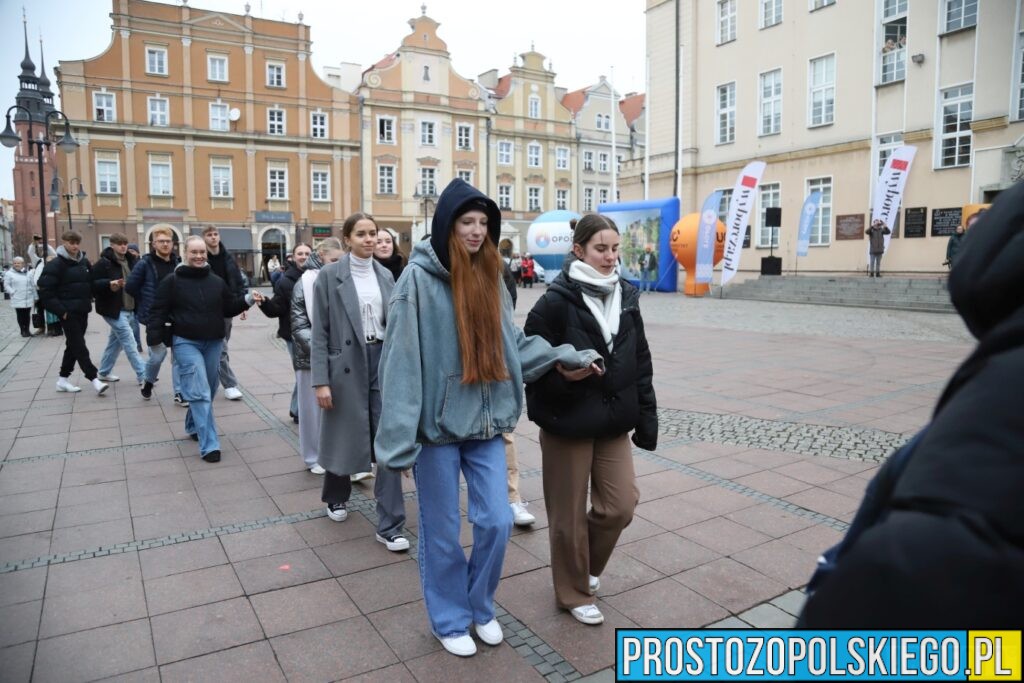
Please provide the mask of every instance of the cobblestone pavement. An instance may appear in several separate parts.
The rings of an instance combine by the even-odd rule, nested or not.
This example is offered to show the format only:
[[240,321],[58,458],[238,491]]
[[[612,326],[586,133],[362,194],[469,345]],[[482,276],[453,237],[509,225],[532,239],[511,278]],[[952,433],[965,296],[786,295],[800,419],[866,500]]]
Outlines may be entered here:
[[[840,539],[879,460],[925,423],[944,382],[973,346],[956,316],[645,295],[641,300],[655,364],[661,432],[657,451],[634,450],[641,503],[603,577],[599,603],[607,622],[598,628],[581,626],[553,605],[537,429],[524,418],[517,429],[523,492],[539,520],[533,530],[514,531],[496,600],[507,641],[468,660],[452,658],[430,636],[421,599],[415,553],[392,555],[373,539],[375,513],[371,489],[357,484],[348,521],[334,524],[322,513],[318,478],[304,471],[286,409],[293,378],[285,352],[271,340],[276,326],[257,312],[235,325],[230,354],[245,394],[243,402],[214,401],[223,441],[223,462],[213,466],[200,461],[163,382],[152,402],[142,402],[133,383],[119,382],[104,396],[53,392],[63,340],[18,337],[9,305],[0,311],[0,681],[88,681],[127,674],[130,680],[485,680],[609,680],[615,627],[784,627],[792,625],[817,553]],[[87,340],[94,353],[102,349],[108,328],[94,315]],[[408,528],[413,538],[419,526],[414,486],[406,481]],[[544,289],[521,291],[520,320]],[[131,376],[122,358],[116,373]],[[473,540],[464,526],[464,547]]]

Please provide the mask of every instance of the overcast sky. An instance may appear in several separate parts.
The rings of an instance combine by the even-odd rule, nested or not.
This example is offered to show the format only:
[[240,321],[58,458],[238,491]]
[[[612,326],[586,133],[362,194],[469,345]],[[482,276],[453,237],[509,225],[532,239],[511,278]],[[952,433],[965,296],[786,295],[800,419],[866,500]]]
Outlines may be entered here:
[[[645,34],[644,0],[515,0],[510,3],[496,3],[485,0],[429,0],[426,13],[440,23],[439,36],[446,41],[457,73],[469,79],[493,67],[507,73],[514,56],[529,50],[531,45],[550,59],[557,75],[555,84],[573,90],[596,82],[600,75],[611,76],[614,67],[614,86],[621,93],[644,90]],[[254,16],[295,22],[300,10],[311,29],[313,66],[319,71],[325,66],[345,61],[360,63],[364,69],[398,47],[409,31],[408,20],[421,13],[421,0],[250,0]],[[39,36],[41,30],[46,45],[46,66],[56,92],[56,81],[52,69],[60,59],[75,60],[94,57],[104,51],[111,41],[111,0],[34,0],[27,2],[29,39],[32,59],[39,66]],[[21,3],[14,0],[0,0],[0,102],[6,108],[15,103],[23,48]],[[13,198],[13,152],[4,147],[0,153],[0,197]],[[243,14],[245,0],[189,0],[193,7]]]

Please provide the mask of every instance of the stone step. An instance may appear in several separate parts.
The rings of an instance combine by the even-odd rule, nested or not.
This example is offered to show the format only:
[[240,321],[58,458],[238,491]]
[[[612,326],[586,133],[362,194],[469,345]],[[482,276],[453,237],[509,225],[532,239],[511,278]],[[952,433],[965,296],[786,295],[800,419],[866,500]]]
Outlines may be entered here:
[[765,276],[726,287],[724,294],[726,298],[783,302],[941,312],[955,312],[946,289],[946,278],[935,277],[917,278],[869,278],[865,277]]
[[788,303],[853,307],[943,313],[956,313],[951,303],[947,302],[943,303],[908,301],[882,300],[832,299],[815,298],[807,296],[797,296],[759,297],[727,295],[725,298],[748,300],[768,301],[778,303]]

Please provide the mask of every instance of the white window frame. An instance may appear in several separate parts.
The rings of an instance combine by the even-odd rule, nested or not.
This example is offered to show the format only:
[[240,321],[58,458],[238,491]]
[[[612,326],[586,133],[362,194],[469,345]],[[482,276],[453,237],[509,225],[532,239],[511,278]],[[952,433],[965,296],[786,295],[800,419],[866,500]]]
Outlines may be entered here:
[[499,140],[497,144],[497,165],[510,166],[514,164],[514,145],[512,141],[506,140]]
[[[835,110],[837,71],[837,62],[836,53],[833,52],[808,59],[807,92],[807,128],[831,125],[835,123]],[[819,84],[815,84],[815,63],[822,62],[827,65],[827,60],[831,60],[832,70],[832,78],[831,82],[824,81]],[[815,98],[819,93],[822,97],[821,110],[821,119],[816,121],[814,115],[815,103]],[[825,65],[823,74],[827,77],[828,69]],[[831,97],[831,111],[827,106]]]
[[512,184],[500,184],[497,186],[498,192],[497,191],[499,209],[507,211],[513,210],[514,192],[514,188]]
[[473,175],[473,171],[470,169],[458,169],[456,172],[456,176],[460,179],[469,184],[474,185]]
[[583,150],[583,171],[594,171],[594,154],[592,150]]
[[609,203],[610,192],[609,188],[603,187],[598,189],[598,206]]
[[[93,106],[93,120],[106,123],[112,122],[116,122],[117,118],[116,113],[116,94],[100,90],[92,92]],[[109,98],[109,106],[105,105],[101,106],[98,101],[99,98]],[[101,116],[97,116],[101,109],[105,113]]]
[[436,133],[437,129],[437,125],[435,121],[424,121],[419,121],[419,133],[420,131],[419,142],[419,146],[428,146],[433,147],[437,145],[437,137]]
[[945,0],[942,11],[944,32],[950,32],[977,26],[979,0]]
[[835,5],[836,0],[809,0],[809,11],[812,12],[826,7]]
[[530,142],[527,146],[527,166],[530,168],[543,168],[543,149],[541,144],[537,142]]
[[[316,139],[328,139],[328,118],[326,112],[318,111],[310,111],[310,137]],[[320,120],[318,124],[318,119]]]
[[[821,191],[821,198],[816,216],[811,228],[809,242],[809,246],[828,246],[831,242],[831,227],[834,196],[833,176],[824,176],[813,178],[807,178],[805,182],[807,196],[814,190]],[[825,190],[826,186],[828,190],[827,196]]]
[[1015,83],[1015,87],[1013,91],[1014,101],[1011,111],[1016,110],[1015,120],[1024,120],[1024,31],[1017,33],[1017,46],[1015,52],[1016,60]]
[[[229,118],[229,114],[230,108],[228,104],[221,102],[210,102],[208,107],[209,129],[213,131],[228,131],[230,127]],[[221,110],[222,116],[215,115],[215,110]]]
[[377,194],[382,195],[392,195],[396,194],[396,166],[392,164],[377,164]]
[[[229,82],[229,59],[227,54],[211,53],[207,55],[207,80],[214,82]],[[222,75],[217,73],[218,69],[214,64],[219,62],[223,64],[223,71]]]
[[540,213],[543,209],[543,186],[531,185],[527,187],[527,211],[533,213]]
[[310,197],[312,202],[331,202],[331,175],[329,165],[323,164],[313,164],[310,170]]
[[96,195],[121,195],[120,185],[121,181],[120,168],[120,157],[116,154],[98,152],[95,159],[96,179]]
[[271,88],[286,88],[286,66],[285,62],[272,60],[268,60],[265,65],[266,87]]
[[599,152],[598,157],[597,170],[602,173],[608,173],[610,169],[609,165],[610,157],[609,153],[605,152]]
[[716,44],[721,45],[736,40],[737,34],[737,0],[716,0]]
[[[760,73],[758,79],[759,106],[758,113],[758,136],[766,136],[780,134],[783,108],[783,69],[779,67],[774,69]],[[766,96],[767,90],[766,86],[770,86],[771,92]],[[766,118],[768,123],[766,128]]]
[[780,24],[783,19],[783,0],[759,0],[759,28],[764,29]]
[[555,148],[556,158],[556,170],[570,170],[570,148],[561,146]]
[[881,7],[882,21],[887,22],[900,17],[907,13],[908,4],[908,0],[881,0]]
[[715,101],[716,111],[715,115],[716,145],[735,143],[736,127],[736,82],[734,81],[716,86]]
[[168,49],[164,47],[150,45],[146,45],[145,50],[145,74],[152,75],[167,76],[169,72],[168,57]]
[[[287,130],[286,121],[286,110],[279,107],[269,107],[267,110],[267,135],[284,136]],[[275,115],[279,115],[279,120],[275,121]]]
[[541,98],[536,95],[530,95],[528,99],[528,118],[535,119],[541,119]]
[[562,188],[557,188],[555,191],[556,198],[555,199],[555,210],[568,210],[569,206],[569,190]]
[[[233,165],[230,159],[223,159],[211,158],[210,163],[210,184],[211,198],[220,199],[229,199],[233,198]],[[226,178],[218,177],[226,170]]]
[[[766,207],[781,207],[781,182],[759,184],[758,189],[758,219],[756,247],[761,248],[779,248],[779,241],[780,227],[767,228],[766,224]],[[765,192],[776,192],[778,196],[769,200],[773,203],[765,203]],[[770,236],[766,231],[770,231]]]
[[880,69],[880,83],[884,84],[902,81],[906,79],[906,47],[899,47],[895,49],[881,54]]
[[594,187],[585,187],[583,195],[583,212],[592,212],[594,208]]
[[[396,144],[396,124],[397,120],[395,116],[377,115],[377,140],[378,144],[387,144],[391,145]],[[381,127],[385,123],[390,125]]]
[[436,167],[419,167],[418,172],[420,192],[429,195],[437,195],[438,176]]
[[[973,117],[973,104],[974,92],[973,83],[964,83],[939,90],[938,124],[936,128],[938,132],[937,141],[937,168],[953,168],[970,166],[973,150],[973,137],[970,124]],[[946,107],[957,107],[957,130],[950,132],[946,132],[945,127]],[[944,152],[945,145],[948,140],[956,140],[955,146],[956,150],[953,157],[954,163],[947,164]],[[959,151],[965,139],[967,147],[966,155],[962,155]],[[965,112],[963,105],[966,104],[966,119],[962,118]],[[969,89],[969,94],[963,94],[964,88]],[[952,96],[954,91],[961,91],[958,95]],[[953,97],[947,101],[947,92]]]
[[727,219],[729,205],[732,197],[733,189],[731,188],[725,188],[720,190],[715,190],[722,193],[720,198],[718,210],[718,218],[721,222],[725,223]]
[[[147,98],[147,109],[149,125],[157,127],[169,127],[169,100],[161,96],[151,96]],[[162,111],[158,111],[154,110],[154,104],[163,103]]]
[[[174,197],[173,184],[173,173],[172,158],[168,155],[149,155],[148,164],[149,195],[152,197]],[[157,178],[153,171],[158,168],[161,169],[161,177]]]
[[288,201],[288,170],[287,166],[281,165],[270,165],[267,169],[267,196],[269,200],[284,201]]
[[894,133],[883,134],[878,136],[877,153],[876,178],[880,176],[888,159],[895,150],[903,144],[903,136],[899,131]]
[[473,151],[474,125],[467,123],[456,123],[456,148],[461,151]]

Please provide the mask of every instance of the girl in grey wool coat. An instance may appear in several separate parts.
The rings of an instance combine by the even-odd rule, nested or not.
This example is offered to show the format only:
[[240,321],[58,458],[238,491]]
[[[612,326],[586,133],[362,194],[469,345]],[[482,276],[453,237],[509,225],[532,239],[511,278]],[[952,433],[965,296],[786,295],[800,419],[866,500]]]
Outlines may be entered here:
[[[311,374],[321,412],[319,464],[326,470],[322,496],[330,519],[340,522],[347,518],[346,506],[351,494],[351,475],[368,471],[374,458],[373,443],[381,411],[381,399],[378,369],[386,325],[387,307],[395,282],[389,271],[373,259],[378,229],[374,219],[366,213],[356,213],[345,220],[342,230],[343,240],[350,252],[335,263],[325,266],[317,277],[313,290]],[[379,468],[374,488],[379,520],[376,538],[393,552],[408,550],[409,542],[402,534],[405,518],[400,472]]]

